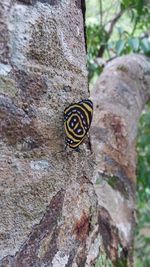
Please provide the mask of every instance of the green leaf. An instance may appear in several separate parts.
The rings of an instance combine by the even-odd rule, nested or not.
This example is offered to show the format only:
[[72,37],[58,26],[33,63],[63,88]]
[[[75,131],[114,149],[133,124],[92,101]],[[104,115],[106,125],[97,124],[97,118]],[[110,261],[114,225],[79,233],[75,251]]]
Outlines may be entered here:
[[146,53],[150,52],[150,43],[148,39],[146,38],[145,38],[141,40],[141,47],[144,53]]
[[116,46],[116,51],[117,55],[120,55],[124,49],[126,41],[125,43],[125,40],[121,40],[121,39],[117,41]]
[[117,29],[120,36],[124,33],[124,29],[122,27],[118,27]]
[[123,0],[121,1],[121,5],[123,5],[125,7],[127,7],[132,4],[133,1],[131,0]]
[[138,38],[130,38],[128,41],[129,46],[131,47],[134,52],[137,52],[139,48],[139,45],[140,43]]

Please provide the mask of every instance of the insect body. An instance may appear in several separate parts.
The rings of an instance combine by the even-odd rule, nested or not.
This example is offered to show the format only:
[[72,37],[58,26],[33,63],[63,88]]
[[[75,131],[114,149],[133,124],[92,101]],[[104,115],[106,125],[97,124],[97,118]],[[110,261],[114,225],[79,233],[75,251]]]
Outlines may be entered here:
[[82,142],[90,127],[92,119],[93,109],[93,104],[91,100],[87,99],[86,99],[76,103],[72,104],[65,109],[64,112],[64,124],[66,135],[66,144],[71,148],[77,150],[79,146]]

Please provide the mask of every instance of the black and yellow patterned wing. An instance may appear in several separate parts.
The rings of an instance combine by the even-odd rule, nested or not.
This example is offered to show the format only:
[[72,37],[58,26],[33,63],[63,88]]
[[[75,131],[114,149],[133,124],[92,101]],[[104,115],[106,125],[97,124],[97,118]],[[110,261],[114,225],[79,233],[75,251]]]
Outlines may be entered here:
[[82,142],[90,127],[92,119],[93,111],[93,104],[91,100],[87,99],[86,99],[76,103],[72,104],[64,110],[64,124],[66,135],[66,142],[69,147],[73,149],[77,149],[78,147]]

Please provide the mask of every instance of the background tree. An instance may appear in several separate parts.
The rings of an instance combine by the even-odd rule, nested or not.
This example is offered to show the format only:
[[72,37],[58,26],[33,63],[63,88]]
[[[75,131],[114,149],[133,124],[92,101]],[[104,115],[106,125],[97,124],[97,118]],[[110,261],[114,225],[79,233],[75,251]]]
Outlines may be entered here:
[[[149,1],[118,0],[114,1],[93,1],[87,0],[87,33],[88,55],[88,62],[89,76],[91,91],[97,78],[102,71],[106,63],[119,56],[131,53],[143,53],[149,57],[150,49],[149,34],[150,24]],[[137,167],[137,222],[135,246],[136,266],[148,266],[150,261],[149,255],[150,255],[149,245],[150,241],[150,220],[149,216],[150,198],[150,192],[149,188],[150,180],[150,107],[148,103],[144,109],[139,124],[138,138],[137,145],[138,158]]]

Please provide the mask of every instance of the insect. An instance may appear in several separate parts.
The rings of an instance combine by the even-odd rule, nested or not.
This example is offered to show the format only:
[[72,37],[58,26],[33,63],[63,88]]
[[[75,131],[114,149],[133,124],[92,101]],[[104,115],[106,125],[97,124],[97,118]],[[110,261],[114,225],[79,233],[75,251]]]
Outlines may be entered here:
[[83,141],[83,140],[89,129],[91,124],[93,112],[93,105],[92,101],[88,99],[85,99],[81,101],[80,102],[69,105],[64,111],[64,124],[66,135],[66,147],[67,145],[71,148],[77,150],[75,151],[79,151],[79,146]]

